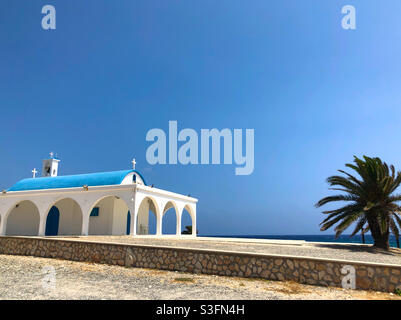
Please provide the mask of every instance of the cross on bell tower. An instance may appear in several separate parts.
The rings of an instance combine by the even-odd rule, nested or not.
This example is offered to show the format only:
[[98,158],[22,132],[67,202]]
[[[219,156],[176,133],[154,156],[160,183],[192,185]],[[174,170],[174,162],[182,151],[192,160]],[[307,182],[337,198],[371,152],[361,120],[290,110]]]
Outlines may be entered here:
[[132,160],[133,169],[134,171],[136,166],[136,162],[135,158]]

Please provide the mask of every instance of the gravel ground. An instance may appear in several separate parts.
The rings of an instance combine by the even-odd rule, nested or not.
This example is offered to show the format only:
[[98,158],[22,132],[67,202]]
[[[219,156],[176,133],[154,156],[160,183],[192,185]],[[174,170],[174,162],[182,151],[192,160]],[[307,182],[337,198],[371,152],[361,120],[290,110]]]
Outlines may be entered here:
[[[197,275],[174,272],[84,263],[62,260],[22,256],[0,255],[0,299],[136,299],[153,300],[164,299],[171,300],[188,299],[192,300],[201,299],[209,300],[220,299],[228,300],[235,299],[264,300],[299,299],[333,299],[337,300],[362,299],[401,299],[397,295],[384,293],[301,285],[297,283],[202,275]],[[44,269],[55,271],[55,282],[45,280],[50,279],[51,273],[43,273]]]
[[401,249],[393,249],[389,252],[374,249],[369,245],[349,244],[327,243],[320,243],[306,242],[302,245],[284,245],[270,244],[258,242],[253,243],[237,241],[239,242],[225,241],[223,237],[218,240],[202,240],[202,238],[194,239],[175,239],[166,237],[162,239],[158,238],[134,238],[130,236],[81,236],[72,238],[76,240],[82,240],[106,242],[114,242],[132,244],[140,244],[179,247],[226,250],[233,251],[243,251],[255,253],[274,254],[297,256],[303,256],[354,261],[385,263],[401,265]]

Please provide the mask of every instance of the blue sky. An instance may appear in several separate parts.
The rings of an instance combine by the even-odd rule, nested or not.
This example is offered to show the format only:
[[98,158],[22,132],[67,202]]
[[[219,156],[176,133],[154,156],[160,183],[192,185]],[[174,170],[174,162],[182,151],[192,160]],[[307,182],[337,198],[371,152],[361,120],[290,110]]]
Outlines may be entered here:
[[[377,156],[401,169],[401,127],[401,22],[399,18],[401,2],[397,0],[378,1],[260,0],[179,1],[175,0],[62,1],[56,0],[37,1],[3,0],[0,4],[0,169],[0,188],[7,188],[22,178],[30,177],[32,168],[41,168],[41,161],[51,151],[57,152],[61,160],[60,174],[68,174],[128,169],[133,156],[137,159],[137,167],[151,185],[198,197],[198,230],[203,234],[318,234],[322,213],[312,205],[329,192],[324,180],[356,155]],[[179,129],[192,128],[198,132],[203,128],[255,129],[255,170],[251,176],[234,175],[235,165],[148,165],[144,154],[150,143],[145,141],[146,132],[154,127],[168,131],[168,120],[177,120]],[[46,31],[41,28],[41,7],[47,4],[55,5],[57,15],[57,30]],[[341,7],[347,4],[356,6],[357,30],[341,29]]]

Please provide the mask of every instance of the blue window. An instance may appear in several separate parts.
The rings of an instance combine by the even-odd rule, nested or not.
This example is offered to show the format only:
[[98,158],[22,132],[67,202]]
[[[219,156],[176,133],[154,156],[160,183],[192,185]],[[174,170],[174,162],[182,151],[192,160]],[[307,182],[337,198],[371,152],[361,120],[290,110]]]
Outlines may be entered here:
[[94,207],[91,212],[90,216],[95,217],[95,216],[99,216],[99,207]]

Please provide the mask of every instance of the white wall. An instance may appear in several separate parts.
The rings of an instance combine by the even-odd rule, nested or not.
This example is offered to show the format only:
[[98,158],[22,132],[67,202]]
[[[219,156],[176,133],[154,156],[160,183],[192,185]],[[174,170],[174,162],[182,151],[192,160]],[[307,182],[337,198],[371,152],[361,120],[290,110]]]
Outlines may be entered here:
[[132,172],[125,177],[121,183],[123,185],[129,184],[133,184],[133,177],[135,174],[136,178],[136,183],[139,184],[144,184],[144,182],[140,176],[137,173],[133,172]]
[[149,211],[149,203],[148,199],[144,199],[146,200],[143,200],[140,206],[138,211],[137,230],[137,234],[148,234]]
[[74,200],[70,199],[64,199],[54,204],[59,210],[60,214],[58,235],[80,235],[82,228],[82,213],[80,208],[78,204]]
[[94,206],[99,208],[99,216],[89,216],[89,235],[126,235],[128,207],[124,201],[113,196],[102,199]]
[[[137,184],[133,184],[114,186],[102,186],[90,187],[88,191],[81,188],[72,188],[64,189],[9,192],[2,194],[0,198],[0,235],[6,235],[7,217],[9,212],[14,208],[17,202],[29,200],[39,210],[41,219],[38,230],[36,230],[37,220],[32,221],[32,227],[29,226],[30,222],[25,216],[10,217],[11,225],[9,231],[21,235],[45,235],[45,227],[46,217],[50,208],[54,203],[60,212],[59,235],[113,234],[126,234],[126,216],[128,207],[124,208],[121,201],[117,201],[119,197],[125,204],[126,202],[133,213],[137,209],[137,221],[132,220],[132,224],[136,224],[136,232],[131,233],[146,234],[150,223],[155,219],[149,214],[150,210],[161,215],[163,210],[169,201],[173,202],[178,209],[180,214],[185,205],[190,205],[193,209],[194,225],[196,225],[196,199],[159,189]],[[105,196],[109,197],[109,201],[98,202],[95,206],[100,206],[100,217],[89,217],[90,210],[98,200]],[[157,234],[161,235],[162,223],[158,223],[157,228]],[[177,219],[177,229],[181,229],[180,225],[181,219]],[[155,200],[149,208],[149,198]],[[153,235],[153,226],[151,230]]]
[[115,199],[114,202],[113,222],[112,225],[112,235],[126,235],[127,227],[127,220],[128,208],[124,200],[120,199]]
[[39,212],[36,206],[32,202],[28,201],[24,201],[19,203],[17,208],[14,208],[10,213],[7,220],[6,231],[6,235],[21,235],[36,236],[38,235],[40,218]]
[[108,197],[99,201],[95,206],[99,208],[99,216],[89,216],[89,235],[107,235],[111,234],[112,230],[112,225],[114,205],[114,199],[113,195],[112,197]]

